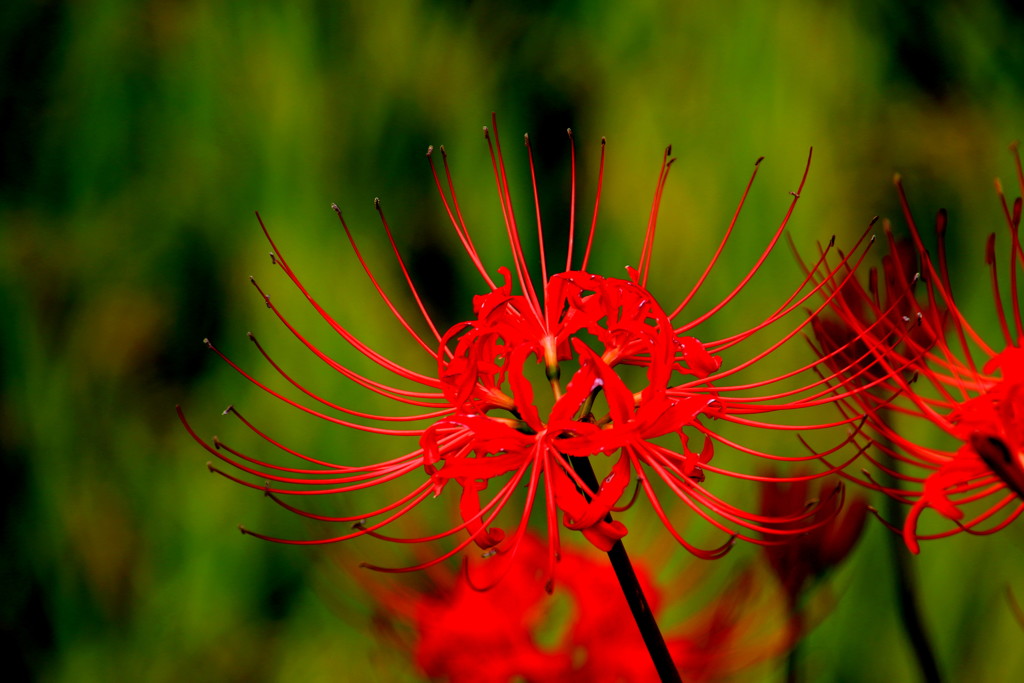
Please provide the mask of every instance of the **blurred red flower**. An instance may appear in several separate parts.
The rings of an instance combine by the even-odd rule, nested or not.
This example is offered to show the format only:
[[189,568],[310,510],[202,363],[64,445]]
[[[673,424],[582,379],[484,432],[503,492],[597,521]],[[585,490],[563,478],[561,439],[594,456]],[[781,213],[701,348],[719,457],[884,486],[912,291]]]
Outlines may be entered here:
[[[555,573],[561,589],[557,597],[545,593],[546,550],[543,541],[530,532],[523,537],[517,563],[496,587],[482,592],[469,583],[465,573],[455,576],[439,568],[429,573],[433,586],[417,592],[404,584],[391,589],[376,585],[372,589],[396,635],[411,651],[417,667],[429,677],[456,683],[502,683],[516,679],[533,683],[577,681],[600,683],[659,681],[609,563],[566,546]],[[667,645],[684,681],[717,681],[784,653],[795,642],[782,605],[766,600],[771,592],[758,591],[758,577],[749,569],[727,584],[718,596],[679,626],[666,632]],[[637,573],[657,617],[664,611],[665,596],[641,565]],[[482,566],[483,578],[497,566],[486,562]]]
[[[710,464],[717,443],[737,450],[741,455],[800,462],[817,459],[820,453],[784,457],[741,445],[708,426],[715,419],[761,432],[765,429],[804,430],[843,427],[859,419],[853,416],[825,424],[771,416],[822,406],[858,390],[837,390],[828,384],[835,375],[813,374],[820,361],[780,370],[772,354],[809,324],[806,318],[788,323],[827,283],[850,275],[854,257],[843,257],[831,271],[823,272],[827,251],[778,306],[753,316],[733,316],[742,330],[709,342],[695,336],[697,328],[724,310],[750,282],[781,238],[807,177],[806,169],[786,214],[758,258],[726,296],[703,313],[684,316],[725,248],[750,188],[749,182],[717,251],[681,303],[668,313],[647,288],[660,202],[672,159],[666,149],[637,268],[627,267],[627,278],[604,277],[588,271],[604,169],[604,142],[593,221],[581,259],[575,252],[575,161],[567,253],[562,272],[549,272],[535,180],[533,190],[540,258],[538,286],[525,255],[495,124],[492,134],[485,128],[513,267],[498,269],[500,279],[491,278],[471,237],[458,201],[445,153],[443,179],[427,152],[442,205],[465,251],[483,283],[483,293],[473,299],[473,316],[442,333],[430,318],[380,211],[399,268],[433,340],[418,333],[372,274],[339,212],[340,219],[357,257],[389,311],[431,363],[423,370],[407,367],[370,348],[320,306],[304,286],[268,233],[274,260],[339,336],[393,379],[387,382],[366,376],[331,358],[294,328],[262,289],[267,305],[314,355],[357,386],[390,399],[399,410],[397,415],[372,414],[339,405],[304,388],[257,346],[283,378],[326,408],[315,410],[264,384],[225,357],[243,376],[293,407],[343,426],[380,435],[417,438],[418,446],[397,457],[365,465],[334,464],[287,448],[229,409],[261,437],[298,460],[302,467],[288,467],[249,456],[217,439],[206,443],[185,423],[194,438],[219,459],[258,479],[254,482],[210,468],[264,493],[283,506],[317,521],[358,523],[354,530],[328,538],[296,541],[245,533],[288,543],[326,543],[367,535],[400,542],[432,542],[465,531],[465,536],[440,556],[409,569],[422,568],[456,554],[472,542],[493,554],[515,553],[539,496],[547,516],[549,574],[559,555],[559,524],[582,533],[596,546],[606,551],[628,531],[611,513],[631,504],[630,483],[642,489],[659,519],[678,542],[700,557],[719,557],[738,539],[766,543],[764,535],[793,535],[822,523],[811,510],[777,519],[732,506],[703,485],[706,474],[758,481],[759,477]],[[397,481],[409,482],[404,495],[375,509],[351,515],[327,516],[301,509],[283,497],[351,492]],[[443,531],[413,538],[385,535],[384,529],[425,501],[452,489],[458,497],[461,522]],[[699,549],[678,533],[661,500],[667,491],[725,535],[718,548]],[[498,520],[515,491],[525,486],[526,497],[510,520]],[[599,486],[588,485],[584,471],[595,461],[601,473]],[[741,344],[759,344],[752,353]],[[507,538],[506,523],[516,530]]]
[[[883,483],[869,476],[860,482],[911,505],[902,530],[908,548],[918,553],[920,540],[945,537],[963,531],[984,535],[1002,529],[1024,512],[1024,407],[1022,393],[1024,386],[1024,330],[1018,292],[1018,271],[1024,260],[1019,234],[1021,197],[1009,207],[999,181],[996,186],[1009,234],[1009,247],[997,251],[995,233],[989,235],[986,251],[995,310],[1002,333],[1002,346],[990,345],[968,320],[956,300],[950,277],[945,239],[948,216],[940,210],[936,222],[938,245],[937,262],[927,251],[898,175],[895,183],[912,239],[911,245],[895,241],[887,224],[889,255],[886,260],[886,297],[879,297],[876,275],[867,289],[849,287],[831,300],[834,319],[820,316],[815,328],[823,356],[834,346],[855,338],[863,352],[859,376],[873,388],[855,393],[847,403],[850,411],[867,414],[877,449],[901,466],[893,467],[869,455],[878,469],[896,484]],[[938,533],[922,533],[918,528],[921,514],[929,508],[955,523]],[[958,444],[948,449],[935,438],[922,439],[909,427],[914,421],[935,426]],[[1013,145],[1018,181],[1024,194],[1024,176],[1017,147]],[[1000,253],[1007,257],[1008,282],[996,272]]]
[[807,509],[817,507],[816,516],[823,520],[822,524],[800,535],[787,538],[783,543],[765,545],[764,552],[769,565],[781,584],[791,606],[796,607],[805,590],[844,560],[860,538],[868,510],[866,500],[858,494],[848,501],[831,490],[840,485],[832,478],[809,482],[802,473],[796,472],[793,482],[774,478],[761,486],[761,512],[768,517],[779,518],[798,515]]

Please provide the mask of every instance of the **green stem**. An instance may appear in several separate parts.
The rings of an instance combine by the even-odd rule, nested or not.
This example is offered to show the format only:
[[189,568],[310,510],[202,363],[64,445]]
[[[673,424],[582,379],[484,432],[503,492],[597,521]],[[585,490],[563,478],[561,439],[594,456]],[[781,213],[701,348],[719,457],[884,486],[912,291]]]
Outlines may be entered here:
[[[940,674],[937,662],[921,613],[915,587],[915,578],[910,554],[900,535],[889,533],[887,537],[896,575],[896,588],[900,620],[909,640],[921,672],[922,680],[928,683],[941,683],[942,678]],[[897,525],[902,526],[902,508],[899,502],[890,498],[886,504],[887,517]]]
[[800,679],[799,670],[799,643],[796,643],[788,653],[786,661],[786,683],[799,683]]
[[[928,683],[941,683],[942,679],[935,654],[924,623],[916,593],[914,570],[911,561],[911,554],[899,534],[891,533],[886,535],[895,571],[898,611],[903,628],[909,640],[921,673],[922,680]],[[885,496],[884,506],[887,519],[898,528],[902,528],[905,518],[905,512],[900,501],[890,496]],[[899,462],[889,454],[888,444],[881,444],[883,466],[898,474]]]
[[801,655],[800,650],[802,623],[802,619],[799,614],[795,605],[791,605],[789,626],[794,642],[792,647],[787,655],[786,662],[786,683],[798,683],[801,679],[801,669],[800,665]]

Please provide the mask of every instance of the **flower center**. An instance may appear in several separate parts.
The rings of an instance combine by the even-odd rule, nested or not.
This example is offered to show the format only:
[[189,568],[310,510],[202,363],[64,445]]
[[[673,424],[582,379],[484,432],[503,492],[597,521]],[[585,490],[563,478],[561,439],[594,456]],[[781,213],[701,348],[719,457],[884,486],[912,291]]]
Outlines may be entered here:
[[[626,434],[642,426],[649,437],[680,430],[694,419],[694,410],[688,410],[688,420],[673,410],[680,401],[669,396],[670,381],[678,373],[705,377],[718,368],[718,363],[696,339],[677,336],[667,315],[649,292],[633,281],[573,271],[551,276],[545,287],[544,305],[541,310],[523,295],[512,295],[507,271],[504,285],[474,299],[475,319],[455,326],[443,338],[439,371],[445,395],[457,411],[451,420],[477,433],[476,452],[490,454],[522,449],[522,437],[545,441],[561,453],[575,455],[607,453],[621,447]],[[550,401],[539,394],[545,383],[550,387]],[[496,424],[512,430],[497,430]]]

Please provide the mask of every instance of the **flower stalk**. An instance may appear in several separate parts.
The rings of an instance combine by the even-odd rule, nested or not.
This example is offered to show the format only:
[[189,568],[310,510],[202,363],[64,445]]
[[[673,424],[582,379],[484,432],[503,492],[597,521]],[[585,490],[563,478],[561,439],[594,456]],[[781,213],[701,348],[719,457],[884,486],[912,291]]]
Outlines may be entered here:
[[[669,651],[664,637],[645,595],[621,539],[616,541],[607,553],[620,586],[653,663],[663,683],[681,682],[681,678]],[[596,475],[589,457],[568,456],[575,472],[591,491],[597,491],[599,487]],[[611,515],[607,514],[606,521],[611,522]]]
[[[942,677],[931,641],[921,613],[917,593],[914,569],[910,561],[912,556],[901,536],[894,533],[886,534],[886,540],[893,566],[899,618],[912,650],[923,681],[927,683],[941,683]],[[884,496],[885,517],[897,528],[902,528],[906,515],[902,503],[894,497]],[[900,465],[898,459],[886,455],[885,464],[891,469],[893,479],[899,474]]]

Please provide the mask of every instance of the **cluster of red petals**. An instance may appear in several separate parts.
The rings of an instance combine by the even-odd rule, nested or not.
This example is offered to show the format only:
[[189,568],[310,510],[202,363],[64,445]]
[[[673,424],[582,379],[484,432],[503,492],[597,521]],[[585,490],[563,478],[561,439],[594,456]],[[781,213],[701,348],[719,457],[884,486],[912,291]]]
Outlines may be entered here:
[[776,479],[765,482],[761,488],[761,512],[768,516],[783,518],[789,515],[798,515],[804,510],[815,505],[815,501],[823,501],[816,509],[816,515],[823,521],[821,525],[784,543],[764,546],[764,553],[769,565],[781,584],[791,605],[796,606],[806,589],[842,562],[854,548],[862,533],[868,510],[866,499],[859,495],[849,502],[833,493],[838,483],[830,478],[813,482],[799,476],[791,481]]
[[[440,562],[473,543],[492,554],[515,553],[538,501],[547,515],[549,570],[557,563],[560,527],[581,531],[595,546],[607,550],[628,531],[611,513],[626,508],[642,490],[654,512],[676,540],[693,553],[710,559],[727,551],[736,539],[775,544],[824,523],[810,510],[779,518],[739,508],[718,497],[704,482],[724,476],[759,482],[765,478],[711,464],[715,447],[726,446],[745,460],[808,462],[837,451],[853,440],[846,432],[861,419],[854,415],[824,423],[780,415],[848,400],[861,389],[833,386],[842,369],[829,368],[847,349],[798,367],[780,368],[772,353],[809,328],[804,309],[834,283],[849,280],[865,250],[863,241],[829,267],[830,247],[774,309],[738,316],[730,304],[751,281],[780,240],[808,175],[806,170],[781,222],[768,237],[765,249],[729,293],[709,309],[693,312],[698,294],[725,249],[753,181],[752,175],[716,252],[684,299],[670,312],[647,289],[660,201],[672,161],[666,149],[637,267],[627,267],[625,278],[605,277],[588,271],[605,165],[603,140],[593,220],[581,259],[575,251],[575,152],[571,211],[564,269],[549,273],[535,182],[533,192],[540,266],[527,263],[495,124],[485,131],[512,262],[493,280],[467,228],[443,147],[443,173],[427,155],[444,212],[483,284],[467,320],[443,332],[434,324],[410,276],[378,202],[383,227],[422,323],[405,316],[368,267],[340,211],[338,216],[360,265],[397,323],[423,352],[424,362],[415,370],[370,348],[312,297],[268,233],[273,259],[335,333],[376,367],[378,376],[364,374],[335,359],[300,333],[258,285],[268,307],[313,355],[357,388],[386,397],[398,410],[391,416],[359,411],[317,395],[292,378],[257,342],[258,349],[287,383],[302,394],[296,399],[265,383],[209,345],[249,381],[300,411],[351,429],[417,442],[414,448],[370,464],[338,464],[288,448],[230,409],[247,427],[296,462],[294,467],[248,455],[215,438],[209,443],[185,423],[192,436],[219,460],[242,472],[239,476],[211,465],[212,470],[262,492],[286,509],[322,522],[356,523],[342,534],[305,541],[247,534],[289,543],[327,543],[368,535],[391,541],[423,543],[455,538],[446,552],[410,570]],[[779,455],[736,443],[713,430],[711,421],[728,422],[756,432],[768,429],[800,431],[837,428],[843,435],[827,451],[801,450]],[[288,500],[369,489],[382,484],[407,486],[404,495],[373,509],[342,517],[316,514]],[[423,503],[452,489],[457,493],[461,521],[438,533],[412,537],[396,536],[387,528]],[[682,537],[661,498],[677,499],[721,533],[721,545],[703,550]],[[742,330],[720,339],[702,339],[697,329],[710,318],[726,316],[742,322]],[[508,515],[514,492],[524,489],[526,500]],[[594,486],[585,474],[592,463],[601,480]]]
[[[986,252],[995,310],[1002,333],[1000,344],[991,346],[969,321],[957,303],[948,270],[945,238],[948,216],[940,210],[936,222],[938,253],[934,260],[926,249],[898,175],[895,181],[911,237],[910,243],[895,240],[886,224],[890,254],[885,258],[885,295],[879,293],[877,273],[871,271],[867,289],[852,281],[844,282],[844,292],[832,297],[832,316],[820,316],[814,327],[822,355],[837,356],[829,350],[854,340],[864,355],[847,367],[846,382],[859,382],[870,389],[856,393],[846,407],[852,413],[866,413],[880,457],[866,456],[888,481],[850,476],[911,506],[901,531],[910,550],[919,551],[919,540],[941,538],[963,531],[982,535],[1001,530],[1024,512],[1024,328],[1018,292],[1019,271],[1024,264],[1024,253],[1019,236],[1021,197],[1009,205],[997,180],[997,189],[1008,231],[1008,247],[997,250],[996,234],[989,235]],[[932,438],[923,443],[906,435],[913,421],[929,423],[949,436],[953,449],[935,445],[940,440]],[[954,523],[937,532],[921,532],[918,525],[923,512],[930,508]],[[999,277],[997,253],[1005,253],[1008,276]],[[1024,194],[1024,173],[1014,144],[1018,181]]]
[[[524,536],[518,562],[493,590],[478,591],[461,572],[457,577],[437,570],[431,574],[432,587],[416,592],[404,586],[372,590],[390,619],[411,626],[411,636],[403,639],[412,652],[417,667],[429,678],[459,683],[481,683],[523,680],[533,683],[572,681],[614,682],[659,680],[609,563],[602,557],[593,558],[567,546],[555,574],[561,589],[557,600],[546,594],[543,579],[546,557],[543,541],[531,533]],[[684,681],[718,681],[785,652],[794,643],[792,629],[761,600],[756,599],[758,576],[749,570],[728,584],[718,596],[685,622],[667,632],[665,641]],[[643,589],[657,615],[664,611],[666,597],[642,566],[637,567]],[[495,570],[496,565],[484,563],[482,577]]]
[[[715,415],[718,402],[713,388],[676,398],[669,395],[671,377],[680,373],[704,380],[722,364],[694,338],[676,335],[668,317],[649,293],[634,280],[607,278],[581,271],[558,273],[546,281],[542,312],[533,309],[525,296],[512,294],[509,273],[503,269],[504,285],[475,299],[476,319],[452,328],[441,342],[452,351],[439,357],[439,372],[446,398],[456,408],[451,416],[440,419],[423,434],[424,462],[438,493],[451,480],[460,484],[464,511],[471,520],[480,509],[478,483],[531,466],[544,473],[547,498],[563,513],[565,527],[581,530],[596,546],[606,551],[627,532],[624,524],[607,518],[626,492],[641,461],[657,459],[680,480],[702,479],[701,465],[711,458],[710,442],[697,454],[689,449],[682,427],[695,425],[700,415]],[[618,454],[597,492],[589,492],[568,458]],[[543,366],[555,393],[553,406],[542,416],[528,377],[529,364]],[[646,366],[646,384],[635,393],[614,370],[619,364]],[[649,440],[668,434],[678,434],[680,443],[676,450],[656,445]],[[483,547],[499,543],[504,535],[494,530],[476,540]],[[593,402],[602,393],[609,409],[605,416],[594,415]],[[563,367],[577,367],[562,391]],[[592,340],[588,346],[579,335],[585,332]]]

